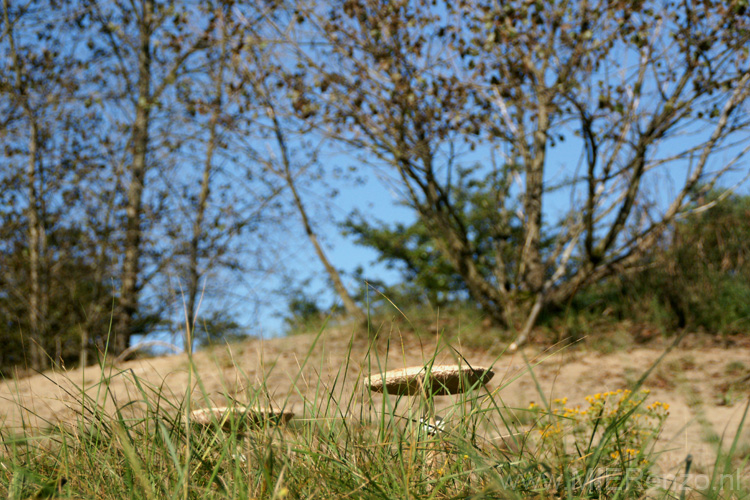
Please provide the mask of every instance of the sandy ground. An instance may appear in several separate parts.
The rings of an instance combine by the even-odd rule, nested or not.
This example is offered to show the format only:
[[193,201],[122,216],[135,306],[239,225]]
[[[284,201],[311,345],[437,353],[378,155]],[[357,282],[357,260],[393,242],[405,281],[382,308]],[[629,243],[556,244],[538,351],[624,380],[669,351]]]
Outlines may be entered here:
[[[109,382],[109,396],[100,383],[103,376],[100,367],[53,371],[0,383],[0,425],[5,436],[21,427],[43,428],[74,420],[81,409],[80,400],[83,386],[89,398],[97,398],[111,408],[113,399],[121,405],[141,398],[132,382],[134,374],[140,381],[176,401],[183,401],[190,379],[193,389],[193,407],[207,406],[202,390],[217,404],[226,403],[226,394],[243,401],[266,380],[265,392],[278,403],[284,403],[298,414],[304,414],[304,403],[327,389],[338,395],[352,394],[363,373],[380,371],[378,361],[389,369],[421,364],[434,354],[437,340],[433,337],[418,339],[414,336],[384,335],[371,350],[367,338],[358,338],[349,346],[350,334],[333,328],[316,339],[312,334],[268,340],[255,340],[195,353],[194,362],[203,390],[189,374],[187,356],[177,355],[130,361],[105,368],[104,376]],[[733,438],[750,394],[750,380],[744,380],[750,373],[750,345],[735,345],[729,348],[700,344],[694,345],[687,339],[681,346],[671,351],[649,377],[644,386],[652,391],[650,401],[668,402],[670,414],[657,449],[664,451],[660,464],[663,470],[678,473],[687,454],[694,458],[694,471],[709,470],[715,458],[716,439],[723,436],[726,448]],[[580,345],[556,350],[530,346],[518,353],[494,355],[485,350],[456,347],[472,365],[494,365],[496,374],[488,388],[497,392],[505,405],[515,408],[527,408],[530,402],[540,403],[540,395],[527,371],[525,357],[532,365],[546,398],[569,398],[568,406],[586,406],[584,396],[627,387],[635,381],[665,352],[663,346],[637,347],[608,354],[593,352]],[[453,362],[457,355],[444,347],[437,355],[436,363]],[[746,426],[740,441],[745,454],[750,450],[750,424]]]

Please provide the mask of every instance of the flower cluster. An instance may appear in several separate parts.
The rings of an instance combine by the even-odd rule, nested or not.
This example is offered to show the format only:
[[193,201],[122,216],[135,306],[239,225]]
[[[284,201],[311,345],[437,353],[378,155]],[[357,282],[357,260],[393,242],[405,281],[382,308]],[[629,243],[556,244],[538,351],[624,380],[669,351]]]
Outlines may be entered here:
[[[635,449],[631,448],[628,448],[624,450],[623,455],[624,456],[628,458],[631,458],[637,455],[638,455],[639,451]],[[610,457],[614,459],[619,459],[621,455],[620,456],[620,451],[615,451],[610,453]]]
[[536,416],[537,456],[554,469],[567,468],[569,474],[586,476],[596,470],[621,470],[624,477],[637,468],[647,471],[638,476],[644,480],[648,477],[647,470],[650,465],[648,457],[652,445],[669,413],[669,404],[657,401],[646,406],[644,403],[650,393],[647,389],[635,393],[625,388],[585,396],[586,405],[570,405],[567,398],[558,398],[551,401],[548,410],[535,403],[529,405],[528,410]]

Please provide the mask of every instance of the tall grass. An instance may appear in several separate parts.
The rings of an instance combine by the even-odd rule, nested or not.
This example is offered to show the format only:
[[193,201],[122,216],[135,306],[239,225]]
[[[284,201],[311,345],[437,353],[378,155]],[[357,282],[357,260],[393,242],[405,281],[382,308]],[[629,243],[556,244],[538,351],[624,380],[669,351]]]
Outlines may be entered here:
[[[195,372],[195,384],[185,394],[173,395],[165,386],[149,384],[132,371],[102,368],[96,388],[101,395],[91,397],[91,388],[78,387],[68,393],[78,410],[77,420],[40,429],[1,429],[0,495],[8,498],[175,499],[263,498],[268,499],[337,498],[395,499],[404,498],[679,498],[738,498],[749,495],[745,486],[720,480],[736,468],[745,469],[748,460],[737,459],[737,437],[726,455],[719,456],[709,485],[699,492],[683,486],[683,481],[660,478],[653,468],[659,457],[657,439],[668,408],[663,402],[651,402],[641,387],[646,374],[630,390],[591,395],[588,408],[568,408],[565,399],[547,401],[540,387],[535,398],[543,403],[526,408],[512,408],[503,403],[502,389],[513,380],[493,389],[478,388],[449,397],[377,395],[366,390],[365,378],[388,369],[387,358],[378,355],[373,337],[365,360],[359,360],[355,378],[350,377],[351,355],[331,379],[306,379],[306,389],[300,381],[313,358],[312,351],[324,332],[321,328],[293,380],[303,403],[287,426],[279,426],[268,420],[249,427],[241,416],[231,418],[227,432],[217,426],[197,427],[191,423],[188,402],[194,388],[191,407],[211,406],[211,397],[202,384],[201,373]],[[247,379],[248,392],[243,404],[266,404],[271,397],[273,370],[257,385]],[[421,420],[436,404],[446,426],[435,433]],[[118,399],[109,386],[118,376],[127,379],[132,392],[127,400]],[[468,363],[447,345],[458,363]],[[525,367],[533,378],[535,365],[529,362]],[[425,365],[430,366],[443,351],[435,353]],[[274,402],[283,407],[292,405],[288,399]]]

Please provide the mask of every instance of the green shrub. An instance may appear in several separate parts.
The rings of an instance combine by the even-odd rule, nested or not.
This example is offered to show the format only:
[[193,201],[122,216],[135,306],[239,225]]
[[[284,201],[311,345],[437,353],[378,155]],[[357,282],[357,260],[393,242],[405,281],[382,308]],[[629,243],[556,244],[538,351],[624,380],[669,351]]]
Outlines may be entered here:
[[581,291],[565,306],[548,312],[545,319],[548,323],[556,318],[573,316],[575,328],[590,331],[590,325],[598,318],[607,318],[611,321],[627,320],[633,323],[650,323],[666,333],[688,328],[721,335],[750,332],[750,223],[750,196],[731,196],[719,201],[717,194],[709,194],[705,199],[695,202],[701,206],[714,197],[716,205],[707,210],[688,214],[671,228],[659,246],[644,256],[638,270],[594,284]]

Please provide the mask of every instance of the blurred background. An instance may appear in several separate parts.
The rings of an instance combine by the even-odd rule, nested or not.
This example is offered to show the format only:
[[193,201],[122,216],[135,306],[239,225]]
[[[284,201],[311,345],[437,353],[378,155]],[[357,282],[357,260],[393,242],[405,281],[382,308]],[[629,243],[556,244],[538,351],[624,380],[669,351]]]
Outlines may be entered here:
[[578,339],[612,329],[624,330],[632,342],[692,329],[722,338],[747,334],[750,323],[750,196],[747,188],[750,121],[749,20],[743,3],[667,6],[660,2],[486,2],[378,2],[212,1],[2,0],[0,70],[0,373],[87,364],[157,339],[185,349],[251,337],[270,337],[314,330],[327,321],[364,333],[376,330],[379,321],[404,314],[418,326],[459,318],[481,344]]

